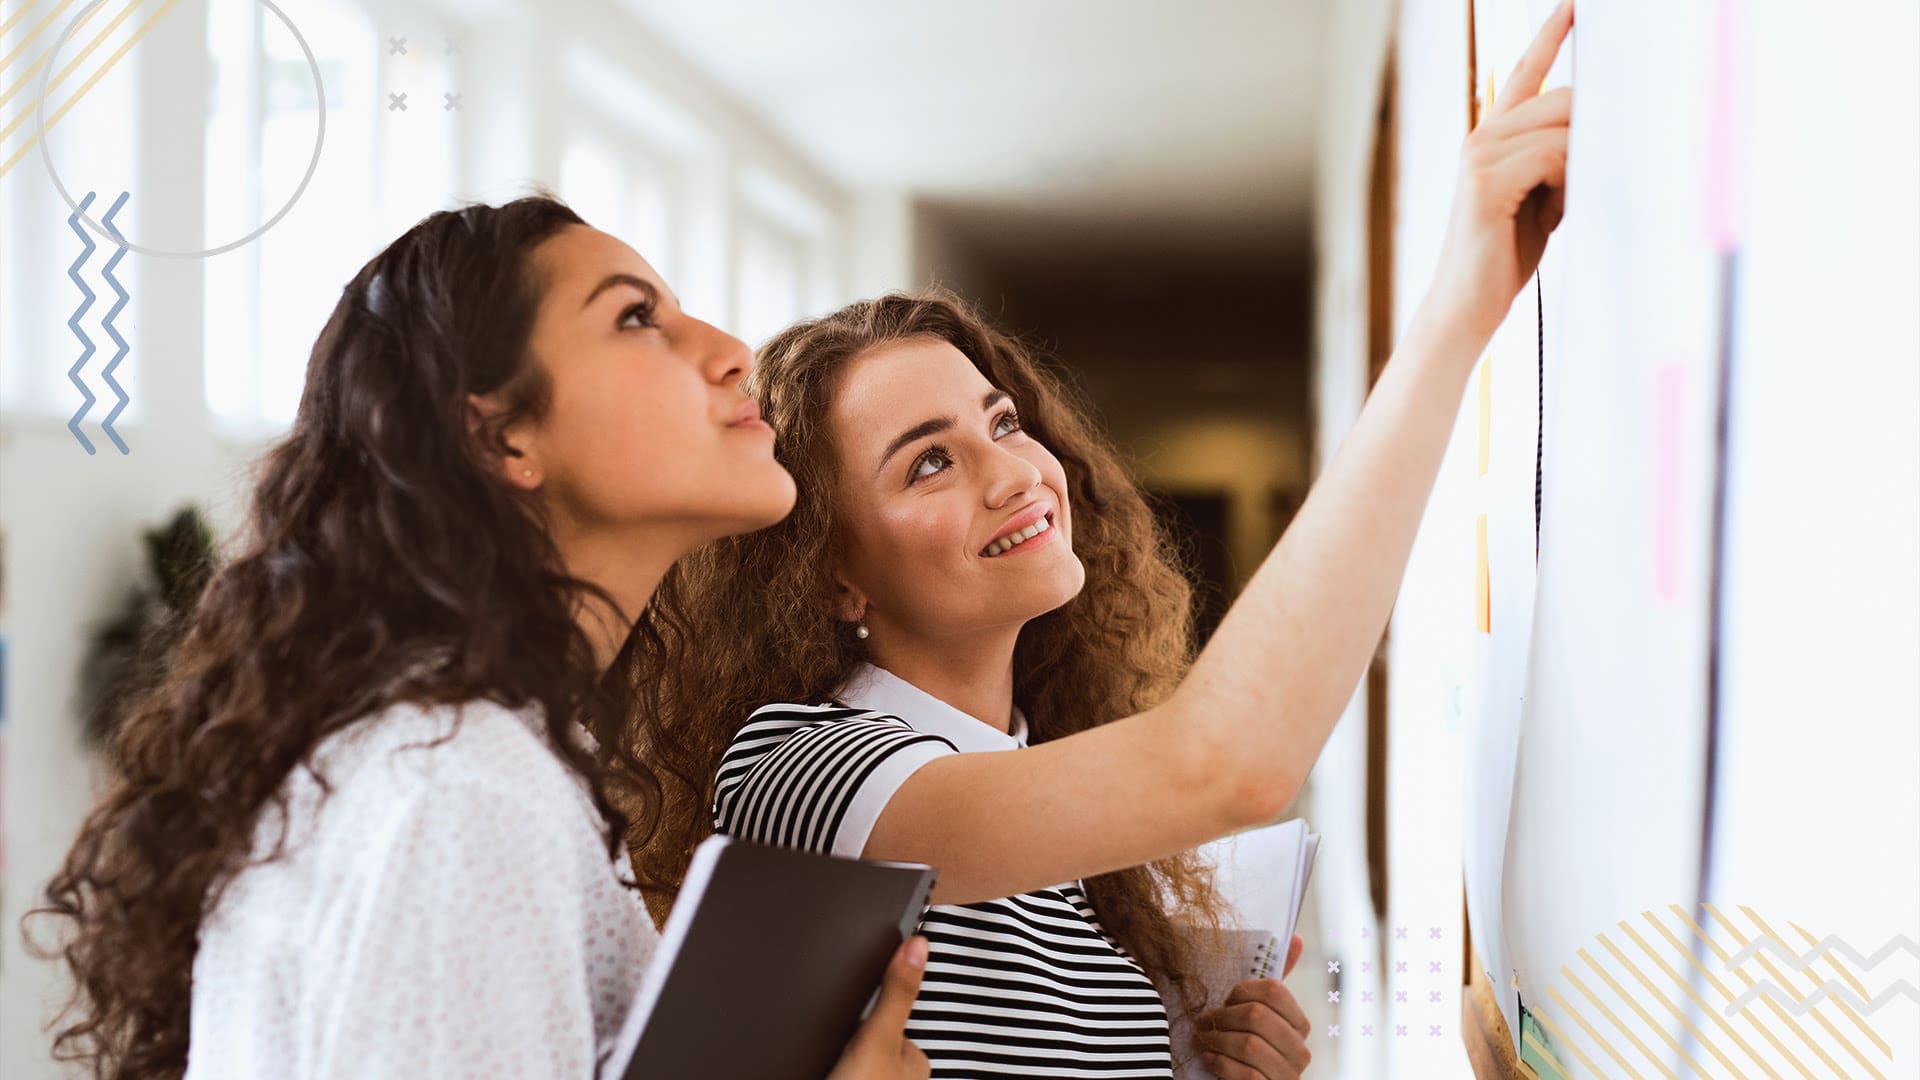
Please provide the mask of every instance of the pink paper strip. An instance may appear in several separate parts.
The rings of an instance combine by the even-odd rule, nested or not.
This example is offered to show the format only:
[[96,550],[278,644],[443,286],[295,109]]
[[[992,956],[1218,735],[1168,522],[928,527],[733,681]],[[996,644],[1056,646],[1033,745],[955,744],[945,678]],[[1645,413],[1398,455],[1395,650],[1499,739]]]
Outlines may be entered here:
[[1655,469],[1653,499],[1653,564],[1656,594],[1664,602],[1673,602],[1678,597],[1680,570],[1680,461],[1683,432],[1683,405],[1685,370],[1679,363],[1661,365],[1656,374],[1655,435]]

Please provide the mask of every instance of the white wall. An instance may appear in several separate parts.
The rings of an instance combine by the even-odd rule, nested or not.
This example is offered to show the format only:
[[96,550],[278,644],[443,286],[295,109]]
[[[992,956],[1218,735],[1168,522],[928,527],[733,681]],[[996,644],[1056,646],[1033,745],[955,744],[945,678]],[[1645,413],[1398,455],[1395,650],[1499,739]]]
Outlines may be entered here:
[[[1317,999],[1306,1006],[1342,1026],[1337,1044],[1316,1025],[1316,1065],[1327,1059],[1342,1078],[1469,1076],[1460,1041],[1458,831],[1447,801],[1457,797],[1457,752],[1436,720],[1439,709],[1402,688],[1420,685],[1417,662],[1396,647],[1389,650],[1388,911],[1374,912],[1369,894],[1366,855],[1367,691],[1363,684],[1330,738],[1309,780],[1315,825],[1326,837],[1315,874],[1326,958],[1340,960],[1341,1001],[1336,1007]],[[1369,199],[1382,80],[1388,64],[1400,65],[1402,211],[1445,197],[1450,178],[1434,166],[1431,141],[1408,146],[1409,127],[1430,123],[1419,102],[1435,98],[1426,73],[1464,49],[1464,17],[1458,27],[1401,23],[1396,3],[1377,0],[1333,6],[1316,183],[1317,294],[1314,387],[1316,468],[1324,469],[1360,410],[1367,392],[1369,287]],[[1396,232],[1395,326],[1403,326],[1407,302],[1424,290],[1434,242]],[[1393,989],[1416,984],[1406,1004],[1394,1001]],[[1403,958],[1416,978],[1394,975],[1392,965]],[[1445,986],[1439,1003],[1428,1000],[1429,986]],[[1444,957],[1439,977],[1426,969],[1434,957]],[[1394,1025],[1407,1023],[1410,1037],[1394,1037]],[[1443,1026],[1441,1039],[1427,1035],[1434,1022]],[[1398,940],[1394,931],[1404,925],[1409,940]],[[1443,932],[1438,942],[1428,935],[1436,924]]]

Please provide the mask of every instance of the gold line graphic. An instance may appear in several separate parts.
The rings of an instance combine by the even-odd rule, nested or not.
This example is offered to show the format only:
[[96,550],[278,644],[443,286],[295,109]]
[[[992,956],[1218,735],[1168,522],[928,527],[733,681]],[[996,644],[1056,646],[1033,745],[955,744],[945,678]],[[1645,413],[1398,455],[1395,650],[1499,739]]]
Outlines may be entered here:
[[[165,4],[140,26],[105,62],[101,68],[77,89],[58,110],[47,119],[46,127],[49,131],[68,113],[81,97],[112,69],[115,64],[163,17],[174,7],[178,0],[166,0]],[[32,148],[38,139],[30,136],[15,154],[0,164],[0,179],[4,177]]]
[[[1588,1024],[1578,1009],[1574,1009],[1569,1001],[1560,995],[1558,990],[1553,990],[1553,984],[1548,983],[1548,995],[1563,1008],[1576,1024],[1580,1024],[1580,1029],[1594,1037],[1594,1042],[1599,1043],[1599,1048],[1607,1052],[1607,1056],[1618,1061],[1627,1074],[1636,1080],[1643,1080],[1639,1070],[1626,1063],[1626,1057],[1622,1057],[1617,1049],[1613,1049],[1613,1043],[1606,1041],[1594,1028],[1594,1024]],[[1567,974],[1571,979],[1571,972],[1563,967],[1560,974]],[[1608,1008],[1601,1004],[1599,1011],[1604,1014]]]
[[[22,54],[39,35],[45,31],[74,0],[61,0],[57,7],[32,29],[28,31],[18,46],[10,53],[0,60],[0,70],[4,69]],[[24,10],[9,21],[15,21],[25,12]]]
[[[1686,1029],[1707,1051],[1739,1080],[1746,1080],[1745,1074],[1715,1046],[1687,1019],[1683,1010],[1658,990],[1654,983],[1616,946],[1602,933],[1598,939],[1609,951]],[[1631,928],[1623,921],[1618,924],[1647,953],[1649,957],[1671,976],[1675,974]]]
[[[1664,1042],[1691,1067],[1696,1075],[1704,1072],[1700,1065],[1684,1052],[1680,1046],[1637,1000],[1630,996],[1594,958],[1587,950],[1581,949],[1576,952],[1607,985]],[[1601,941],[1607,940],[1601,935]]]
[[[1873,1066],[1818,1007],[1809,1007],[1809,1014],[1865,1068],[1872,1070]],[[1763,954],[1757,956],[1778,986],[1796,998],[1804,996],[1799,988],[1786,980],[1785,976],[1777,970],[1772,961]],[[1773,930],[1749,908],[1743,907],[1739,910],[1753,920],[1768,937],[1785,947]],[[1820,985],[1819,977],[1816,972],[1811,975],[1814,987]],[[1716,917],[1725,920],[1719,911],[1707,905]],[[1743,947],[1748,943],[1744,940],[1740,942]]]
[[[1693,994],[1693,988],[1683,976],[1656,953],[1640,934],[1634,933],[1634,926],[1622,918],[1620,922],[1620,930],[1644,949],[1647,956],[1653,958],[1653,963],[1657,963],[1670,980],[1699,1007],[1699,1013],[1705,1017],[1713,1017],[1713,1022],[1739,1047],[1765,1072],[1775,1080],[1780,1080],[1780,1074],[1767,1064],[1755,1049],[1734,1030],[1734,1024],[1730,1024],[1722,1014],[1698,994]],[[1641,911],[1648,923],[1653,921],[1653,927],[1667,938],[1667,943],[1692,963],[1693,969],[1707,977],[1707,981],[1724,997],[1730,1001],[1735,998],[1715,976],[1693,959],[1693,950],[1667,930],[1667,926],[1661,926],[1661,922],[1653,917],[1652,911]],[[1774,1041],[1774,1046],[1785,1057],[1791,1058],[1785,1047]],[[1807,1072],[1807,1076],[1813,1075],[1802,1067],[1800,1072]],[[1761,1028],[1761,1034],[1766,1034],[1766,1028]],[[1799,1065],[1796,1060],[1792,1065]]]
[[[1692,950],[1655,917],[1650,910],[1642,915],[1675,949],[1685,956],[1689,964],[1730,1004],[1737,996],[1722,983],[1714,973],[1701,964],[1694,956]],[[1816,1080],[1815,1075],[1787,1049],[1753,1010],[1741,1010],[1741,1015],[1799,1072],[1809,1080]],[[1738,1035],[1729,1030],[1729,1034],[1772,1075],[1776,1075],[1750,1046],[1740,1040]],[[1703,1011],[1714,1017],[1717,1023],[1726,1024],[1723,1014],[1701,1002]]]
[[[1819,1044],[1771,997],[1765,999],[1777,1018],[1804,1041],[1829,1069],[1832,1075],[1844,1075],[1838,1066]],[[1707,942],[1724,964],[1731,956],[1681,909],[1676,905],[1673,909],[1680,913],[1697,935]],[[1705,904],[1705,909],[1714,915],[1743,948],[1746,943],[1738,929],[1730,925],[1710,904]],[[1734,971],[1750,987],[1756,982],[1745,972],[1744,968],[1738,968]]]
[[[142,0],[135,0],[132,4],[92,38],[68,66],[51,77],[48,84],[49,93],[60,86],[77,65],[89,55],[138,7]],[[35,72],[54,56],[51,48],[26,69],[26,73],[0,96],[0,106],[3,106],[30,82]],[[29,108],[0,131],[1,141],[33,113]],[[107,6],[103,4],[89,9],[75,26],[76,30]]]
[[[1892,1050],[1888,1043],[1878,1035],[1877,1031],[1855,1013],[1851,1005],[1843,1000],[1834,998],[1839,1007],[1860,1026],[1866,1035],[1886,1057],[1892,1058]],[[1825,958],[1862,999],[1871,1000],[1864,984],[1830,951]],[[1818,945],[1818,940],[1802,927],[1790,922],[1789,925],[1811,945]]]
[[[1588,1055],[1560,1029],[1543,1010],[1532,1014],[1556,1041],[1557,1046],[1563,1047],[1584,1064],[1597,1080],[1607,1080],[1606,1075]],[[1563,1008],[1567,1007],[1565,1002],[1559,999],[1559,994],[1552,994]]]
[[0,37],[2,37],[30,11],[34,5],[32,0],[28,0],[16,13],[4,22],[0,22]]
[[[1569,966],[1562,966],[1561,973],[1594,1004],[1610,1023],[1628,1038],[1643,1056],[1671,1080],[1679,1080],[1678,1076],[1665,1066],[1638,1037],[1635,1033],[1616,1016],[1594,992],[1578,979]],[[1585,956],[1585,950],[1580,950],[1581,955]]]
[[[52,49],[48,51],[33,62],[17,80],[0,95],[0,107],[4,107],[21,89],[27,85],[38,71],[52,56]],[[89,8],[76,25],[75,30],[83,26],[104,9],[105,5]]]

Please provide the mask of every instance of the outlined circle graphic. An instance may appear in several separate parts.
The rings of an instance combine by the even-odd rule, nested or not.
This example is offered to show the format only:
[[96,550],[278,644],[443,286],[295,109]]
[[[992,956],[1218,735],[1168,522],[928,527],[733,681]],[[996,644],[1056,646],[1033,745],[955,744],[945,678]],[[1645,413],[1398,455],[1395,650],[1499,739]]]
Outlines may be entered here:
[[[45,122],[45,103],[54,64],[48,62],[40,78],[35,104],[35,132],[41,159],[56,190],[77,219],[109,242],[136,253],[159,258],[186,259],[206,258],[239,248],[260,237],[286,216],[304,193],[317,169],[323,148],[327,108],[322,75],[313,51],[292,20],[271,0],[259,0],[260,4],[278,18],[297,42],[309,66],[316,92],[317,130],[310,161],[297,187],[283,206],[271,217],[248,234],[226,244],[198,251],[171,251],[147,247],[127,240],[102,226],[84,213],[62,182],[51,156]],[[108,0],[91,0],[64,29],[47,55],[50,61],[67,44],[82,21]]]

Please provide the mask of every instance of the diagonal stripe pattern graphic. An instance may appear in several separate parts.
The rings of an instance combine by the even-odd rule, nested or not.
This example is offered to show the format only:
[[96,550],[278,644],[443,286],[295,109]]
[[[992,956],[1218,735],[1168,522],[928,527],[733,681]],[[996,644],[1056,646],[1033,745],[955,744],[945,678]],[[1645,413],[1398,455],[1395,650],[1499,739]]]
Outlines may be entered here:
[[[94,55],[135,12],[147,6],[151,12],[109,55],[92,67],[91,73],[57,107],[48,111],[45,128],[50,131],[75,107],[179,1],[163,0],[155,8],[145,0],[132,0],[119,8],[117,14],[89,38],[60,70],[43,74],[43,70],[54,59],[55,43],[46,33],[76,0],[60,0],[24,34],[20,43],[0,59],[0,146],[33,118],[37,102],[36,95],[21,93],[38,78],[45,78],[44,94],[49,97],[91,61]],[[1,180],[36,146],[40,137],[27,127],[29,135],[0,162]],[[99,2],[84,10],[66,34],[71,38],[91,23],[95,16],[115,5]],[[0,35],[38,6],[31,1],[0,26]],[[15,75],[16,64],[38,46],[41,50]]]
[[[1907,935],[1896,936],[1867,953],[1834,933],[1819,937],[1791,922],[1804,951],[1795,950],[1756,910],[1738,906],[1737,917],[1707,902],[1693,912],[1677,904],[1617,922],[1526,995],[1529,1011],[1553,1046],[1535,1048],[1587,1077],[1667,1078],[1712,1077],[1824,1080],[1836,1076],[1875,1078],[1904,1075],[1912,1062],[1895,1061],[1895,1048],[1869,1018],[1903,997],[1920,1005],[1920,990],[1890,971],[1875,979],[1884,984],[1872,993],[1860,976],[1894,957],[1920,959],[1920,948]],[[1913,1027],[1913,1016],[1901,1014],[1902,1033]]]

